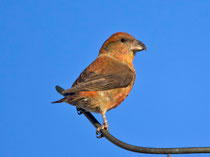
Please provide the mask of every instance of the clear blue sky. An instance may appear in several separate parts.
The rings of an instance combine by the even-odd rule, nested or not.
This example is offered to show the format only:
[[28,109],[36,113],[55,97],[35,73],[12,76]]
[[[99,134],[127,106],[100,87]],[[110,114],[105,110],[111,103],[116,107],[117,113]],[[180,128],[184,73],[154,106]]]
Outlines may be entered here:
[[[111,133],[120,139],[135,145],[154,147],[173,147],[210,146],[210,9],[210,1],[182,0],[171,1],[141,0],[129,0],[103,1],[91,0],[87,1],[53,0],[49,1],[37,0],[1,0],[0,11],[0,81],[1,85],[0,94],[1,101],[0,110],[0,157],[68,157],[81,156],[102,157],[112,156],[135,157],[160,157],[166,155],[148,155],[129,152],[115,146],[104,139],[95,139],[95,129],[84,116],[78,116],[74,107],[67,104],[51,104],[49,103],[62,97],[55,90],[55,84],[66,88],[70,87],[81,71],[95,59],[102,44],[109,36],[116,32],[128,32],[146,44],[149,52],[140,52],[134,60],[137,76],[134,87],[128,98],[117,108],[107,113]],[[205,157],[210,155],[172,155],[179,157]],[[101,116],[94,114],[101,121]]]

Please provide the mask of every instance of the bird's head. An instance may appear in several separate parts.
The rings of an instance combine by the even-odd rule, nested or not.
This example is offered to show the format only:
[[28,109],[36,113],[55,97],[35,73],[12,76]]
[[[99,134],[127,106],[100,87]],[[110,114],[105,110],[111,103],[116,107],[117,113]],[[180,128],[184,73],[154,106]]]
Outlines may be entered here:
[[107,39],[100,50],[100,51],[99,55],[104,54],[108,55],[117,59],[118,59],[123,62],[130,63],[132,64],[132,62],[134,58],[136,52],[144,50],[147,50],[146,46],[140,41],[136,40],[133,36],[127,33],[121,32],[119,32],[114,34],[108,39]]

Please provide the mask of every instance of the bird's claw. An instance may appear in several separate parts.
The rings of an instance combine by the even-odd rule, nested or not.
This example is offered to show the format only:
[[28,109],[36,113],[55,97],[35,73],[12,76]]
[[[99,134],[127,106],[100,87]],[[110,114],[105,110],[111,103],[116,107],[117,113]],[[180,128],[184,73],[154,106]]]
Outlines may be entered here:
[[102,133],[101,134],[101,130],[105,129],[105,130],[109,131],[108,127],[109,126],[104,124],[102,125],[96,129],[96,136],[97,138],[101,138],[104,137]]
[[77,110],[77,114],[79,115],[83,114],[83,110],[80,108],[76,108]]
[[100,131],[96,131],[96,138],[102,138],[103,136],[103,135]]

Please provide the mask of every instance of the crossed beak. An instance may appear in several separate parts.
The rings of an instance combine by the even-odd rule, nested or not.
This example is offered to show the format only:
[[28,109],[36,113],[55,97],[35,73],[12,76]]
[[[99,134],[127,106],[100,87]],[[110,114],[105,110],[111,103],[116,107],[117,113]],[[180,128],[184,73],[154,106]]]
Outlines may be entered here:
[[134,44],[131,48],[132,51],[136,52],[144,50],[147,51],[147,49],[145,45],[143,45],[145,44],[140,41],[136,40]]

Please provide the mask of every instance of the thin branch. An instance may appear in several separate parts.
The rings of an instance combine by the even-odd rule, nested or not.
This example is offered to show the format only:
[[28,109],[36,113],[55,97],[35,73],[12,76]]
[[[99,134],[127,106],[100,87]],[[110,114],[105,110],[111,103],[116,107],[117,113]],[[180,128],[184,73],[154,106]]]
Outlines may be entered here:
[[[131,151],[140,153],[155,154],[184,154],[201,153],[210,153],[210,147],[193,147],[175,148],[160,148],[144,147],[131,145],[119,140],[113,136],[107,131],[103,129],[102,128],[101,132],[104,137],[111,142],[116,145],[124,149]],[[95,128],[97,128],[101,126],[101,125],[97,120],[91,113],[84,110],[81,110],[86,117],[92,124]],[[58,93],[62,94],[62,92],[64,89],[58,86],[56,86],[56,89]]]

